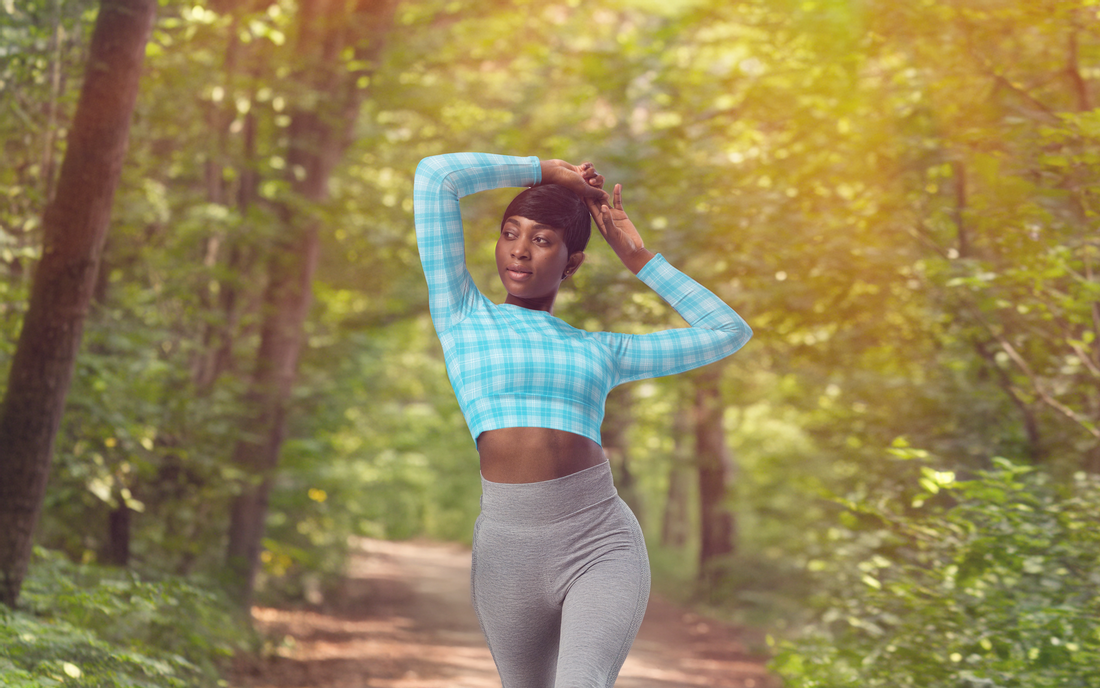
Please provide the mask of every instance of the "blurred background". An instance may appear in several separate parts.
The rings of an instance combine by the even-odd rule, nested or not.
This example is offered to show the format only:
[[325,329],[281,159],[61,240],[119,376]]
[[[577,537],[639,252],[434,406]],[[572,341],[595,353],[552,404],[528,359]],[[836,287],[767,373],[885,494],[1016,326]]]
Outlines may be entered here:
[[[450,387],[430,320],[413,230],[411,177],[421,157],[465,150],[593,162],[622,196],[647,245],[720,295],[749,321],[756,335],[738,355],[696,373],[626,385],[611,394],[603,434],[618,485],[648,534],[657,590],[768,634],[774,669],[793,686],[1090,686],[1100,662],[1100,347],[1100,109],[1100,4],[1094,0],[375,0],[161,0],[150,39],[105,250],[56,444],[27,594],[39,616],[5,616],[12,639],[46,616],[60,580],[139,580],[250,600],[323,602],[338,583],[356,537],[469,541],[480,493],[477,454]],[[90,0],[5,0],[0,22],[0,370],[8,372],[42,246],[42,213],[53,198],[99,4]],[[684,325],[675,312],[628,273],[595,233],[585,266],[559,296],[556,314],[578,328],[641,332]],[[468,265],[483,293],[501,301],[491,247],[510,189],[464,199]],[[9,654],[0,670],[35,672],[25,655]]]

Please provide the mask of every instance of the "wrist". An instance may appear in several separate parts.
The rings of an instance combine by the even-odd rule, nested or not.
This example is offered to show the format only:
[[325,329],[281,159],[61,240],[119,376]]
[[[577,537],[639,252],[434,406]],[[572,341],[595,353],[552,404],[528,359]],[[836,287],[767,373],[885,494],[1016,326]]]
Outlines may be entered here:
[[540,169],[539,179],[533,186],[544,184],[552,183],[550,180],[556,170],[556,160],[544,160],[540,159],[539,163]]
[[643,247],[634,250],[628,254],[620,256],[621,262],[636,276],[655,255],[652,251]]

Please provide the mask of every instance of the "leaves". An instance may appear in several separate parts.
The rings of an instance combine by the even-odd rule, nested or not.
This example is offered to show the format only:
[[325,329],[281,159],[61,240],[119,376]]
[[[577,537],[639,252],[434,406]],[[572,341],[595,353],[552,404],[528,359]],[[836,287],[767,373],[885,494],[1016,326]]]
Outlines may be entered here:
[[0,685],[27,686],[63,685],[67,686],[152,687],[217,686],[225,660],[249,639],[247,630],[232,616],[230,604],[208,584],[202,586],[176,578],[159,576],[144,578],[134,574],[67,564],[63,559],[39,550],[25,584],[22,608],[15,611],[5,610],[0,618]]
[[[741,522],[741,558],[713,598],[782,624],[796,625],[814,591],[806,575],[838,576],[828,631],[854,643],[842,652],[821,638],[820,657],[804,648],[782,655],[793,676],[820,666],[838,686],[899,656],[940,675],[981,686],[1002,654],[1006,671],[1089,656],[1061,596],[1060,550],[1040,551],[1083,521],[1050,521],[1061,487],[1076,471],[1097,472],[1099,415],[1097,188],[1100,118],[1095,107],[1100,60],[1093,3],[1078,1],[694,0],[690,2],[450,2],[406,0],[377,65],[343,52],[326,65],[298,64],[299,4],[166,3],[156,28],[102,278],[102,302],[90,316],[57,455],[40,541],[82,560],[103,556],[107,511],[122,503],[145,506],[132,531],[134,560],[181,572],[217,568],[227,506],[241,473],[225,462],[241,431],[242,397],[257,349],[266,263],[277,251],[283,205],[321,220],[323,246],[281,470],[274,478],[264,577],[269,589],[305,596],[309,580],[340,575],[351,536],[468,538],[477,509],[477,455],[451,392],[430,324],[412,229],[412,173],[419,158],[444,151],[475,150],[596,162],[611,184],[619,182],[645,243],[718,293],[747,318],[757,335],[721,374],[727,433],[741,471],[730,498]],[[25,305],[27,276],[39,256],[37,214],[45,195],[42,157],[48,132],[54,6],[63,32],[54,133],[59,148],[79,77],[89,4],[25,2],[0,22],[4,198],[0,208],[0,360],[7,362]],[[323,204],[296,199],[285,145],[294,109],[329,95],[288,77],[305,67],[364,71],[356,85],[367,98]],[[559,298],[559,315],[580,328],[641,332],[683,324],[674,313],[629,275],[597,235],[581,271]],[[660,512],[674,465],[673,418],[683,402],[675,379],[638,385],[629,447],[640,492],[652,512]],[[468,263],[482,291],[499,298],[489,244],[510,189],[463,199]],[[898,643],[896,631],[923,620],[943,632]],[[1008,609],[1015,603],[1032,629],[1013,636]],[[989,619],[988,635],[965,635],[975,619]],[[1020,640],[1044,627],[1060,642]]]
[[[930,507],[908,513],[902,504],[857,506],[860,514],[874,517],[866,529],[836,530],[828,545],[827,564],[814,567],[817,585],[815,620],[796,637],[781,644],[773,666],[793,686],[857,684],[867,686],[1089,685],[1100,653],[1099,579],[1094,565],[1100,558],[1100,481],[1081,472],[1070,486],[1055,485],[1047,474],[1001,460],[1001,467],[952,484],[955,503],[947,508]],[[922,481],[922,490],[929,499],[939,489]]]

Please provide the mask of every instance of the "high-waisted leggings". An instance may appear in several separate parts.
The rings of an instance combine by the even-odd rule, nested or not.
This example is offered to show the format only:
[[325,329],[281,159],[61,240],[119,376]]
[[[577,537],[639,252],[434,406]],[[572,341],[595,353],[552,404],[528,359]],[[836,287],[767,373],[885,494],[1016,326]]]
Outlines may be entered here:
[[508,484],[483,481],[482,507],[473,532],[472,602],[505,688],[611,688],[641,624],[650,591],[650,573],[645,545],[637,519],[617,494],[607,462],[558,479],[534,483]]

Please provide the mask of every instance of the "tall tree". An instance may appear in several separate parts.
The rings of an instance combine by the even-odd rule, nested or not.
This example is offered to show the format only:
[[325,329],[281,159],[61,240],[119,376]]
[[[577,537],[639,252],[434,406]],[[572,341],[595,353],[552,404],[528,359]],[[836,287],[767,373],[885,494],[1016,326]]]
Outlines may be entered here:
[[692,433],[692,409],[691,405],[681,404],[674,413],[672,430],[674,446],[668,472],[668,485],[660,541],[662,546],[674,548],[682,548],[688,543],[691,527],[690,513],[691,489],[690,485],[694,451],[689,437]]
[[51,464],[54,440],[62,414],[87,311],[93,293],[114,196],[128,143],[131,116],[136,100],[144,56],[157,5],[155,0],[102,0],[90,46],[85,77],[53,200],[47,206],[43,216],[44,252],[34,277],[29,308],[26,314],[0,414],[0,474],[5,475],[0,487],[0,602],[14,606],[29,562],[34,531],[40,511]]
[[715,369],[723,364],[717,364],[711,368],[693,376],[695,383],[695,414],[696,452],[700,505],[700,537],[699,578],[705,585],[713,585],[720,573],[715,564],[717,559],[735,553],[736,526],[733,513],[727,506],[727,486],[732,476],[732,458],[728,448],[723,424],[724,406]]
[[629,441],[631,428],[633,421],[633,397],[629,386],[615,388],[606,400],[604,421],[601,427],[602,444],[614,474],[616,486],[620,495],[644,526],[646,519],[644,504],[631,461]]
[[228,571],[244,605],[250,602],[258,565],[273,475],[286,431],[287,409],[303,338],[305,321],[312,295],[312,281],[318,258],[322,220],[307,208],[327,200],[330,175],[351,143],[351,132],[367,89],[363,87],[381,54],[383,43],[392,21],[396,0],[361,0],[348,9],[341,3],[328,0],[315,0],[302,4],[301,30],[297,47],[302,66],[297,76],[306,95],[293,111],[286,159],[291,189],[301,202],[288,201],[281,209],[283,237],[270,259],[267,288],[263,297],[261,339],[247,401],[249,417],[233,453],[233,461],[249,475],[232,505],[227,556]]

